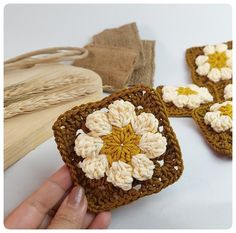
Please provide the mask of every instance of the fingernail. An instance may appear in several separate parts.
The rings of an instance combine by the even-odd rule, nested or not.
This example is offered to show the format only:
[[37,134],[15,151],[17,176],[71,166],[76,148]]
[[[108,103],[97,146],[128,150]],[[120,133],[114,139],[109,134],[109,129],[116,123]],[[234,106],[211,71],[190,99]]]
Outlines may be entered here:
[[84,197],[84,189],[82,187],[78,186],[77,186],[72,189],[70,194],[69,195],[68,200],[68,204],[75,207],[79,205],[82,201]]

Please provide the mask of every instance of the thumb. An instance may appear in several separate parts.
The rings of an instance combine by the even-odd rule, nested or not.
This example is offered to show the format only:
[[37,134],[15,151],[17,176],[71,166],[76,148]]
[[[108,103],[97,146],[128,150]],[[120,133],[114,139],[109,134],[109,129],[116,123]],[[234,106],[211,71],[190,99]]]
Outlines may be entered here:
[[48,228],[61,229],[75,229],[82,228],[83,223],[85,215],[87,211],[87,202],[86,197],[85,197],[83,188],[79,186],[77,186],[72,189],[70,193],[65,199],[58,210],[56,214],[52,220]]

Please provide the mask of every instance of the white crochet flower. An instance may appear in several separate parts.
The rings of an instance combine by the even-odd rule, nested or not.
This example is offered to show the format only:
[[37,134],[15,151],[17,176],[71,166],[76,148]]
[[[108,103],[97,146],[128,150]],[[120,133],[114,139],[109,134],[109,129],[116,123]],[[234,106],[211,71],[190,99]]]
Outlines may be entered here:
[[186,107],[190,109],[194,109],[198,107],[202,104],[213,101],[213,97],[209,92],[207,88],[203,87],[198,87],[197,85],[192,84],[188,85],[179,87],[169,86],[164,86],[162,89],[162,97],[165,103],[172,102],[176,107],[181,108]]
[[232,101],[226,101],[220,104],[220,103],[213,104],[210,108],[210,112],[207,112],[204,117],[205,124],[210,125],[213,129],[214,131],[218,133],[226,131],[230,129],[231,131],[232,129]]
[[200,55],[196,58],[195,62],[198,67],[195,71],[201,76],[207,76],[207,78],[216,83],[220,81],[221,80],[227,80],[232,78],[232,50],[227,48],[229,47],[225,44],[220,44],[216,45],[208,45],[203,48],[203,51],[204,55]]
[[140,181],[143,181],[152,178],[155,166],[152,160],[150,160],[158,157],[165,153],[167,144],[166,138],[160,133],[158,131],[159,122],[152,113],[141,113],[140,115],[136,116],[134,105],[127,101],[121,100],[117,100],[108,106],[108,112],[96,111],[87,116],[85,125],[91,131],[87,134],[81,134],[76,138],[74,149],[77,155],[85,158],[77,165],[82,169],[85,174],[85,176],[91,179],[100,179],[106,175],[107,181],[120,188],[126,191],[131,189],[134,178]]
[[224,89],[224,98],[225,100],[230,99],[231,99],[233,95],[232,91],[234,90],[232,90],[233,86],[232,84],[228,84]]

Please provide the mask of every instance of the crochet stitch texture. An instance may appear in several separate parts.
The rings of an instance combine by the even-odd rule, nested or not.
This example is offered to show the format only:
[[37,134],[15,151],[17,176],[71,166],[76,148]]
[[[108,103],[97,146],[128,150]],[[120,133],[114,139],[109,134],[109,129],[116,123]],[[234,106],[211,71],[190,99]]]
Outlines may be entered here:
[[[232,74],[231,75],[231,79],[229,73],[228,68],[224,69],[224,65],[230,68],[233,65],[229,62],[233,60],[232,58],[227,60],[223,52],[215,52],[216,48],[220,51],[216,44],[215,46],[205,46],[193,47],[186,50],[186,60],[188,65],[190,69],[192,79],[195,84],[202,86],[209,87],[211,84],[216,89],[215,96],[214,96],[217,101],[221,101],[225,100],[224,97],[224,89],[228,84],[232,83]],[[195,63],[199,63],[196,59],[200,56],[204,58],[204,53],[212,53],[209,56],[208,61],[203,62],[210,64],[208,65],[203,64],[203,66],[210,66],[206,68],[209,72],[199,74],[199,66]],[[232,50],[232,40],[224,43],[227,47],[228,50]],[[215,81],[215,82],[207,77],[210,75]],[[223,67],[221,74],[219,72]],[[222,73],[224,78],[222,80]],[[204,51],[205,48],[205,52]],[[231,72],[232,73],[232,69]]]
[[[71,175],[75,185],[81,185],[84,187],[86,196],[88,200],[88,210],[95,212],[99,212],[112,209],[129,203],[137,199],[150,194],[157,193],[169,185],[177,181],[183,172],[183,162],[179,145],[175,135],[169,123],[163,102],[160,97],[153,89],[142,86],[136,86],[132,88],[122,90],[107,97],[100,101],[79,106],[72,109],[63,114],[58,118],[53,127],[55,139],[59,150],[64,161],[70,169]],[[130,102],[134,106],[135,114],[138,116],[144,113],[152,113],[158,121],[158,129],[165,138],[167,142],[166,149],[161,155],[157,157],[149,158],[153,165],[153,174],[149,179],[143,180],[135,178],[141,174],[137,171],[133,171],[133,181],[130,189],[125,190],[117,186],[107,180],[107,173],[99,179],[92,179],[86,176],[86,175],[78,164],[87,159],[77,155],[75,151],[75,142],[78,135],[78,130],[82,129],[85,134],[89,135],[89,133],[93,134],[86,126],[86,119],[91,113],[106,108],[117,100],[122,100]],[[129,156],[123,158],[126,163],[120,161],[116,162],[115,167],[125,168],[125,164],[129,164],[128,160],[132,157],[133,149]],[[138,154],[136,160],[132,163],[136,164],[140,162],[148,163],[147,159],[144,162],[142,157]],[[109,163],[119,159],[121,155],[116,152]],[[111,142],[111,138],[104,138],[105,146],[102,150],[107,151],[106,143]],[[142,136],[138,134],[137,138],[136,135],[131,143],[135,142],[135,146]],[[122,130],[130,130],[129,125],[121,126]],[[112,120],[118,124],[122,123],[113,117]],[[113,134],[111,129],[107,126],[106,130]],[[103,161],[104,157],[98,162],[106,165]],[[135,154],[139,152],[134,145]],[[130,172],[129,167],[126,172]],[[100,141],[98,141],[98,146]]]

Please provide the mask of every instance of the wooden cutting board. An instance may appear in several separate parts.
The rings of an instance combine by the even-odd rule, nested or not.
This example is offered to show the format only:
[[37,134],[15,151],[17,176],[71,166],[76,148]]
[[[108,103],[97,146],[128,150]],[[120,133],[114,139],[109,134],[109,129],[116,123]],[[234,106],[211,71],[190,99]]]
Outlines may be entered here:
[[[60,64],[41,64],[26,69],[8,70],[4,76],[4,89],[13,90],[12,87],[25,85],[33,80],[40,86],[43,83],[38,80],[47,80],[47,77],[54,78],[73,79],[73,84],[69,85],[74,90],[78,90],[78,94],[74,99],[70,99],[70,101],[64,101],[57,103],[45,108],[39,108],[39,110],[33,110],[28,113],[18,113],[12,117],[4,119],[4,169],[6,169],[40,144],[52,136],[53,134],[51,127],[59,115],[77,105],[80,105],[89,102],[96,101],[102,98],[102,82],[100,76],[91,70]],[[26,96],[31,92],[26,88]],[[49,90],[48,94],[53,93],[53,90]],[[10,96],[15,98],[11,91],[10,92]],[[19,94],[17,98],[22,98]],[[32,100],[32,106],[34,103],[32,98]]]

